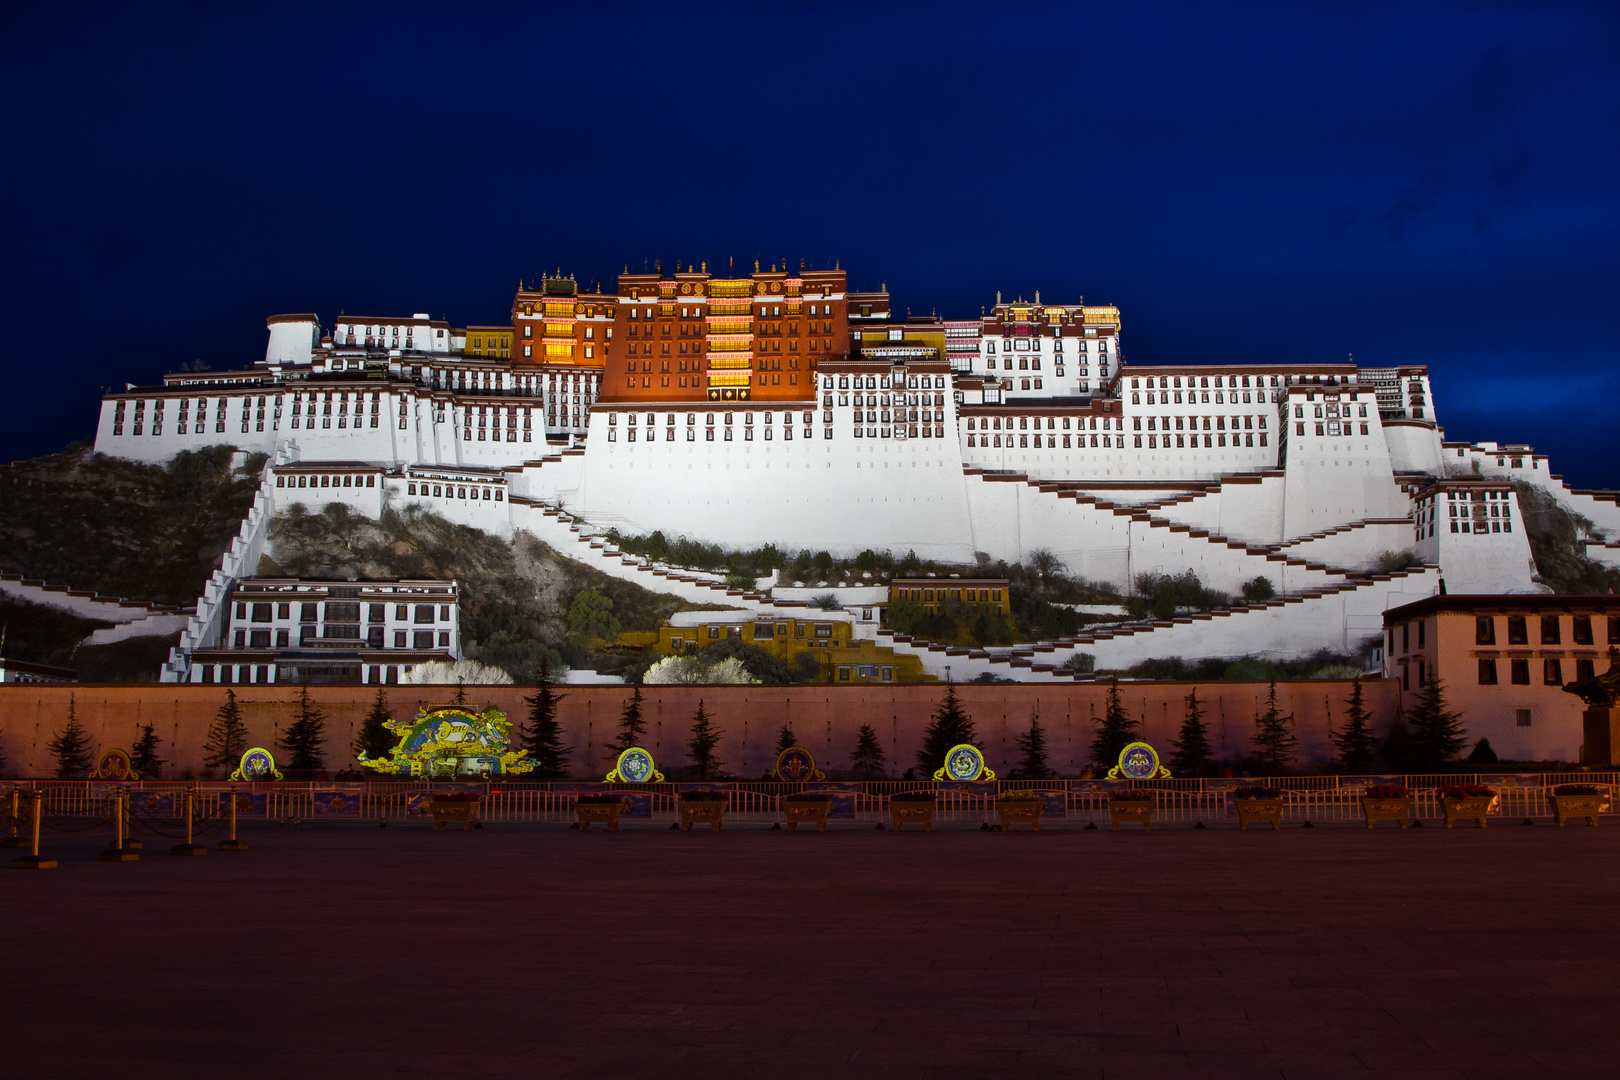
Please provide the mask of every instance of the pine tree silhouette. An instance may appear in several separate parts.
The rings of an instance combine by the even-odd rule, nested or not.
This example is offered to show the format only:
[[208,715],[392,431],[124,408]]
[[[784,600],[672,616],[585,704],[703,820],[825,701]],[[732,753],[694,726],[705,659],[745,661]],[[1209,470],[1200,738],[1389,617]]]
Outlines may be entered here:
[[876,731],[868,724],[861,724],[858,730],[857,743],[851,758],[853,769],[863,780],[871,780],[884,776],[885,770],[886,758]]
[[1255,718],[1255,733],[1253,737],[1257,761],[1275,773],[1279,772],[1295,758],[1298,740],[1293,731],[1293,715],[1280,715],[1276,697],[1276,684],[1273,680],[1269,686],[1266,710]]
[[1459,755],[1466,744],[1466,736],[1461,713],[1448,711],[1442,680],[1431,675],[1419,691],[1416,703],[1409,717],[1413,763],[1417,768],[1434,768],[1454,759]]
[[607,744],[609,748],[619,753],[639,745],[646,728],[645,722],[641,716],[642,694],[638,684],[632,696],[626,703],[618,721],[619,732],[614,742]]
[[790,725],[784,724],[779,733],[776,745],[776,751],[778,755],[790,747],[798,745],[796,736]]
[[1346,702],[1347,715],[1343,729],[1329,735],[1337,749],[1338,764],[1344,769],[1353,772],[1360,772],[1370,769],[1378,752],[1378,745],[1370,724],[1371,716],[1365,707],[1362,681],[1355,679],[1350,697]]
[[1105,769],[1115,766],[1124,747],[1134,740],[1140,728],[1140,721],[1130,716],[1121,703],[1118,681],[1116,677],[1112,682],[1107,696],[1104,716],[1098,721],[1099,727],[1089,748],[1089,758],[1095,764]]
[[131,770],[142,780],[156,780],[162,778],[165,760],[158,757],[157,750],[160,741],[155,735],[153,724],[143,725],[141,735],[133,746],[131,753]]
[[235,769],[247,747],[247,731],[233,690],[227,688],[225,702],[217,712],[208,732],[204,747],[205,767]]
[[1186,710],[1177,740],[1171,743],[1173,751],[1168,765],[1173,776],[1189,778],[1201,776],[1210,771],[1212,750],[1209,742],[1207,725],[1203,719],[1205,712],[1194,688],[1185,699]]
[[1037,716],[1032,714],[1029,727],[1025,732],[1017,737],[1017,744],[1022,754],[1017,772],[1022,779],[1039,780],[1050,778],[1052,772],[1048,763],[1046,744],[1046,733]]
[[77,719],[75,697],[71,693],[66,727],[47,744],[56,761],[55,777],[59,779],[81,779],[87,774],[91,766],[91,755],[89,749],[89,736]]
[[323,742],[326,717],[309,698],[309,686],[307,682],[301,685],[298,708],[293,721],[282,735],[280,745],[289,753],[288,768],[298,770],[318,770],[324,766]]
[[560,726],[555,717],[557,706],[566,696],[553,693],[548,657],[543,657],[535,696],[523,699],[530,706],[528,726],[522,731],[522,745],[528,752],[530,759],[537,763],[531,775],[536,780],[562,779],[566,774],[567,761],[574,748],[563,745]]
[[948,685],[945,696],[937,707],[930,723],[925,730],[923,743],[918,754],[918,770],[926,779],[943,766],[946,757],[952,747],[965,743],[977,746],[977,737],[974,722],[963,709],[955,693],[954,685]]
[[721,730],[716,728],[704,708],[701,698],[697,710],[692,719],[691,733],[692,737],[687,744],[690,758],[697,770],[699,779],[707,780],[711,771],[724,764],[713,755],[723,734]]
[[391,718],[384,687],[379,685],[372,705],[363,721],[362,726],[351,748],[358,755],[371,759],[388,758],[398,739],[384,726]]

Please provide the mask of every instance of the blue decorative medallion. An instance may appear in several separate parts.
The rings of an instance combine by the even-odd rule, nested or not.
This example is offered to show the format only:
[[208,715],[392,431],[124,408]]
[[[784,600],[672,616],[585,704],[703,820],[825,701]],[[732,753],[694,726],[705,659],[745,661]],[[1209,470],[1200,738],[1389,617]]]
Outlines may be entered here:
[[640,747],[631,747],[620,754],[615,767],[605,778],[607,782],[641,783],[662,781],[664,777],[656,768],[655,762],[651,753]]
[[277,770],[274,757],[267,749],[256,747],[245,752],[240,760],[239,767],[231,776],[232,780],[253,782],[275,780],[282,780],[282,774]]
[[803,782],[825,780],[825,774],[818,770],[812,753],[806,748],[799,746],[790,746],[779,754],[775,768],[771,774],[775,780],[794,782]]
[[1169,771],[1162,766],[1158,755],[1152,746],[1145,742],[1132,742],[1122,749],[1116,767],[1108,773],[1110,779],[1144,780],[1170,777]]
[[987,781],[995,779],[995,773],[986,767],[982,752],[976,747],[970,744],[958,744],[947,753],[943,767],[935,772],[934,779],[967,782]]

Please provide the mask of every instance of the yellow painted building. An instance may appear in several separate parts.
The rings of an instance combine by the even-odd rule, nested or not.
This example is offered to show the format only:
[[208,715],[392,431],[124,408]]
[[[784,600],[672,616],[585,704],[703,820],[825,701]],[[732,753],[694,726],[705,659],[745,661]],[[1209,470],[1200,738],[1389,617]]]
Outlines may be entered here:
[[510,359],[513,340],[513,328],[509,326],[467,326],[466,331],[465,355],[495,358]]
[[889,603],[904,600],[919,604],[930,614],[938,614],[948,605],[983,605],[993,607],[1003,614],[1010,614],[1010,592],[1007,579],[973,579],[953,578],[896,578],[890,582]]
[[665,657],[693,652],[731,637],[755,645],[790,664],[801,654],[813,655],[822,669],[818,681],[850,684],[915,683],[934,682],[938,679],[925,671],[918,657],[895,654],[894,649],[853,637],[851,624],[844,620],[803,617],[738,617],[732,613],[690,613],[660,627],[654,647]]

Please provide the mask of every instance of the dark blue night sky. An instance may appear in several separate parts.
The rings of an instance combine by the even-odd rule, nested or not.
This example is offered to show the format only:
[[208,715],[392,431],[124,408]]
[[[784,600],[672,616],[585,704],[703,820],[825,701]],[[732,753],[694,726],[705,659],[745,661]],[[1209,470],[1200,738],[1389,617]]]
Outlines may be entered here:
[[0,458],[45,454],[93,431],[97,393],[200,359],[219,369],[262,357],[265,315],[290,311],[444,315],[456,323],[505,321],[516,281],[558,268],[606,285],[627,261],[841,261],[856,288],[889,284],[898,311],[974,316],[997,292],[1121,304],[1126,360],[1137,363],[1335,361],[1431,365],[1448,438],[1532,442],[1574,484],[1620,486],[1620,371],[1620,6],[1595,4],[1311,5],[1290,4],[932,5],[197,5],[8,4],[0,14],[5,216],[6,415]]

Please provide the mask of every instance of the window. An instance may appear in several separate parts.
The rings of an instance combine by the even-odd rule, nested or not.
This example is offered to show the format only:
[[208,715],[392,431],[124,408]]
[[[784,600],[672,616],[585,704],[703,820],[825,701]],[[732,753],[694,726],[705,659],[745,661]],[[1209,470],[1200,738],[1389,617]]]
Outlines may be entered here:
[[1528,727],[1532,726],[1532,710],[1528,709],[1515,709],[1516,726],[1521,727]]
[[1528,659],[1512,659],[1510,663],[1510,677],[1512,685],[1530,685],[1529,663]]
[[1572,622],[1572,640],[1575,645],[1593,645],[1593,640],[1591,616],[1574,616]]
[[414,622],[417,624],[430,624],[434,622],[434,606],[426,604],[420,604],[415,606],[414,613]]
[[1559,621],[1559,616],[1541,616],[1541,644],[1560,644],[1561,639]]
[[[1494,630],[1494,618],[1488,616],[1476,617],[1476,645],[1494,645],[1496,642]],[[1495,681],[1493,676],[1491,683]],[[1483,666],[1481,670],[1483,675]],[[1484,681],[1482,677],[1482,685]]]
[[1527,619],[1522,616],[1508,616],[1508,645],[1528,645]]
[[434,635],[433,631],[415,631],[413,634],[413,648],[421,650],[432,649],[434,646]]
[[1561,660],[1557,658],[1545,658],[1543,665],[1544,684],[1551,686],[1562,686],[1562,679]]
[[1489,658],[1479,658],[1478,663],[1478,684],[1483,685],[1497,685],[1496,660]]
[[1594,678],[1594,661],[1589,658],[1577,658],[1575,664],[1575,682],[1585,682]]

